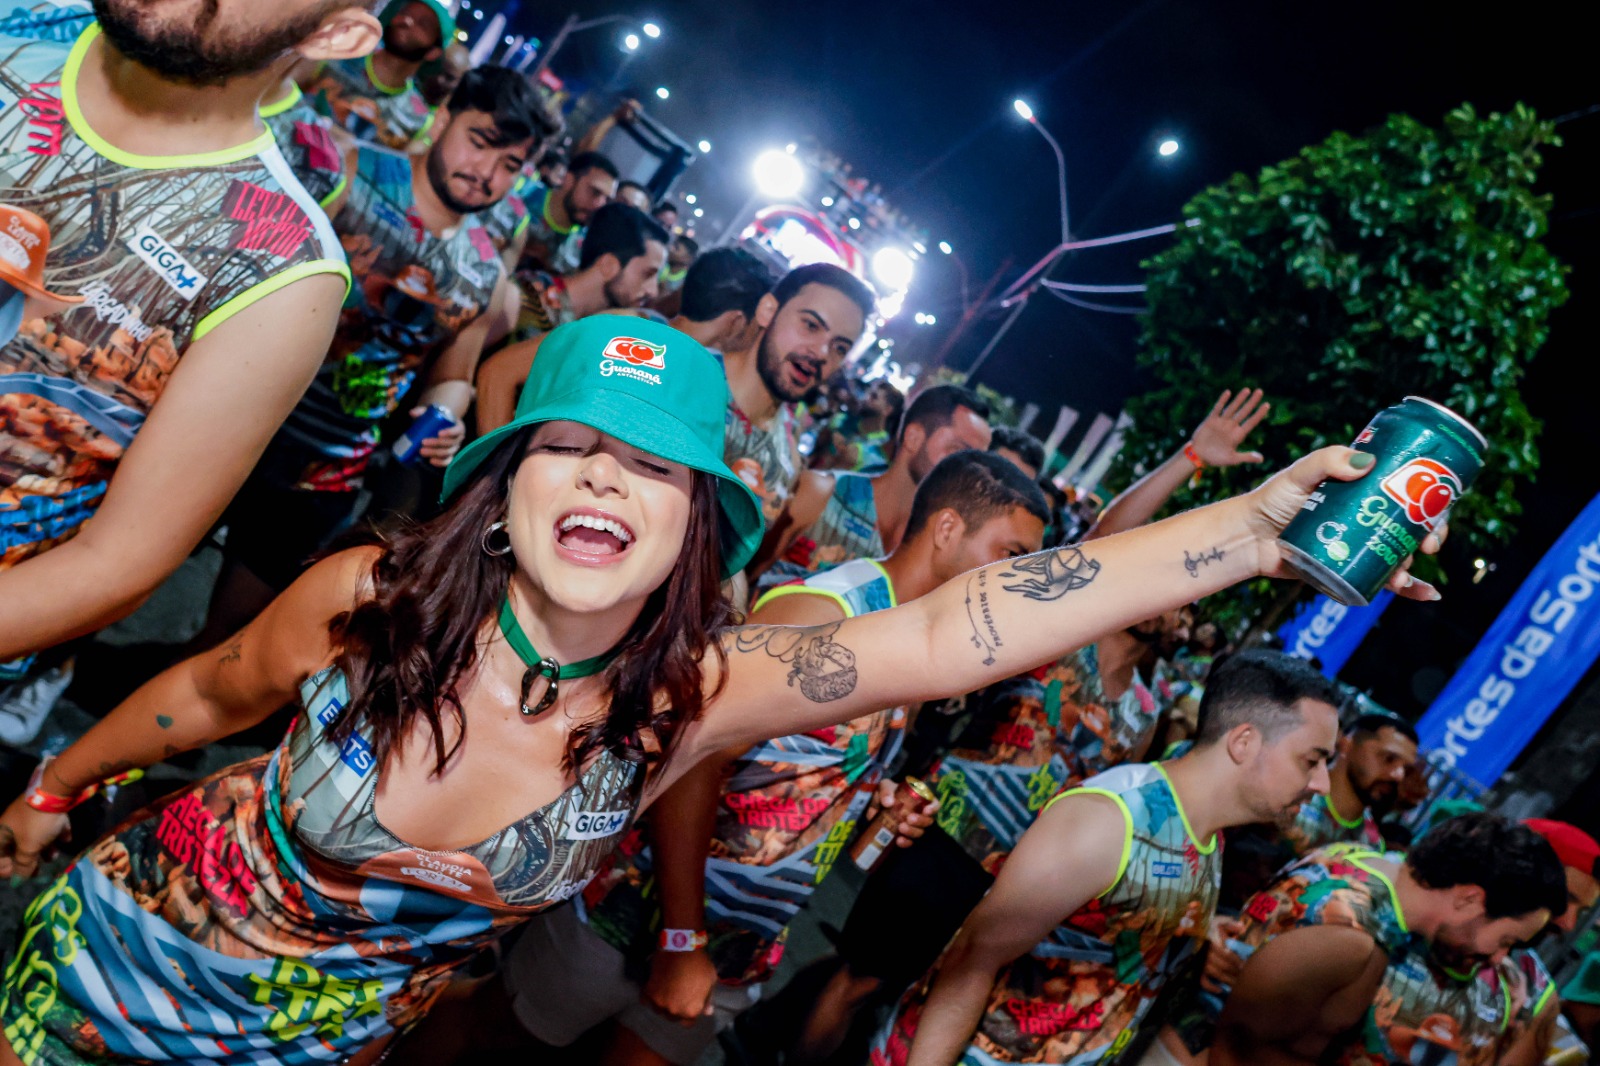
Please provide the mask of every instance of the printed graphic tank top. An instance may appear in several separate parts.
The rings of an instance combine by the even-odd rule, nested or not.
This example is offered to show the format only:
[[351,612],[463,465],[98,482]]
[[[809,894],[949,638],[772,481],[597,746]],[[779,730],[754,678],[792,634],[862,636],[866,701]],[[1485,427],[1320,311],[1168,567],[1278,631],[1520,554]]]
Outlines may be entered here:
[[1042,808],[1058,792],[1127,761],[1152,734],[1159,720],[1157,701],[1136,675],[1120,699],[1112,699],[1104,692],[1095,645],[1087,645],[1039,671],[1007,680],[967,697],[973,719],[934,772],[932,782],[940,799],[939,825],[991,872],[995,872]]
[[260,108],[259,114],[273,135],[292,172],[321,207],[328,207],[346,186],[343,155],[327,126],[328,121],[312,108],[299,88],[291,85],[291,92],[280,100]]
[[[1122,811],[1127,832],[1117,881],[1098,898],[1071,915],[1049,937],[999,972],[974,1038],[959,1062],[963,1066],[991,1066],[996,1063],[1070,1063],[1077,1066],[1113,1061],[1131,1041],[1167,980],[1205,939],[1214,912],[1219,883],[1221,850],[1216,835],[1202,845],[1195,839],[1179,798],[1159,764],[1129,764],[1113,769],[1056,798],[1092,793],[1112,799]],[[894,1017],[877,1038],[872,1054],[872,1066],[904,1066],[937,968],[903,999]]]
[[383,827],[374,809],[379,773],[370,740],[360,729],[339,745],[325,732],[349,700],[342,675],[325,671],[302,686],[304,709],[277,750],[220,772],[157,802],[96,843],[32,904],[0,997],[0,1022],[24,1061],[67,1066],[116,1061],[325,1064],[418,1021],[459,968],[507,927],[580,892],[630,821],[636,803],[632,765],[605,753],[559,798],[477,844],[443,853],[410,846]]
[[361,145],[350,189],[334,222],[357,281],[345,303],[328,357],[308,390],[268,448],[258,469],[271,484],[304,491],[356,491],[379,437],[379,423],[395,411],[419,373],[486,309],[504,272],[497,250],[473,214],[442,237],[428,231],[416,213],[412,189],[412,159],[384,149]]
[[725,460],[734,473],[750,487],[761,501],[763,516],[769,527],[783,510],[792,495],[802,468],[795,413],[792,405],[781,403],[771,423],[760,428],[731,401],[726,411],[725,426]]
[[[120,151],[92,130],[78,107],[76,84],[87,53],[101,35],[84,4],[32,3],[0,21],[0,201],[40,216],[52,232],[43,285],[51,292],[84,298],[83,302],[23,323],[19,333],[0,347],[0,569],[14,565],[74,536],[101,504],[110,480],[189,346],[248,306],[308,275],[348,272],[328,220],[297,181],[267,131],[247,144],[202,156],[150,157]],[[32,246],[33,233],[0,234],[0,238]]]
[[766,589],[829,569],[848,559],[877,558],[886,554],[878,523],[872,477],[846,472],[836,472],[833,481],[833,490],[819,518],[795,540],[788,551],[760,578],[760,588]]
[[[750,984],[767,980],[780,962],[789,926],[853,838],[859,822],[884,771],[900,749],[907,718],[905,707],[895,707],[810,733],[779,738],[756,745],[732,766],[720,797],[705,876],[708,952],[724,984]],[[591,927],[616,948],[638,959],[654,947],[660,922],[649,850],[636,833],[624,845],[613,867],[595,881],[584,895]],[[785,586],[763,596],[755,608],[782,596],[823,595],[836,602],[848,618],[897,605],[889,577],[874,560],[855,560],[801,584]]]
[[398,87],[383,85],[373,76],[372,55],[361,58],[335,61],[323,65],[307,91],[319,112],[330,116],[336,124],[361,140],[375,143],[393,149],[402,150],[429,126],[433,111],[411,80]]

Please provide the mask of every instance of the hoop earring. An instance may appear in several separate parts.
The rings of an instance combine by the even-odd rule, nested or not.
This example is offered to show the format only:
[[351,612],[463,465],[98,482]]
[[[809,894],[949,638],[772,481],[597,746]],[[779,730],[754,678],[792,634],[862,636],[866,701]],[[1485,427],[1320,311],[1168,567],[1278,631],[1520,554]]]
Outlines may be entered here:
[[[501,557],[507,555],[512,549],[509,535],[506,531],[506,521],[499,521],[490,525],[484,532],[481,539],[482,550],[491,557]],[[501,540],[496,540],[497,534]]]

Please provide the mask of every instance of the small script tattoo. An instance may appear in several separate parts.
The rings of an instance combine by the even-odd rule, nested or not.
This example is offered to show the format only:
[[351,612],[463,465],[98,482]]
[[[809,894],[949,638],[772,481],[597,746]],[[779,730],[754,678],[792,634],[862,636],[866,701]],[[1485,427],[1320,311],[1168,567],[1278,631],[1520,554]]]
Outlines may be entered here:
[[1198,555],[1191,555],[1189,551],[1185,549],[1184,565],[1191,577],[1198,578],[1198,570],[1200,566],[1222,561],[1227,553],[1219,547],[1214,547],[1208,551],[1203,551]]
[[226,665],[240,661],[242,657],[242,639],[237,637],[222,647],[222,653],[218,661],[220,665]]
[[1008,592],[1019,593],[1027,598],[1042,601],[1053,601],[1072,591],[1083,588],[1093,581],[1101,569],[1101,562],[1087,558],[1078,547],[1064,547],[1052,551],[1023,557],[1012,562],[1010,569],[1001,572],[1000,579],[1014,582],[1001,586]]
[[735,649],[742,653],[762,652],[790,666],[788,685],[797,687],[808,700],[818,703],[832,702],[850,695],[856,687],[858,679],[854,652],[833,640],[840,623],[817,627],[757,626],[735,630]]
[[980,569],[968,580],[965,603],[972,630],[972,643],[984,656],[983,665],[992,665],[995,661],[995,650],[1004,644],[994,620],[987,584],[988,571]]

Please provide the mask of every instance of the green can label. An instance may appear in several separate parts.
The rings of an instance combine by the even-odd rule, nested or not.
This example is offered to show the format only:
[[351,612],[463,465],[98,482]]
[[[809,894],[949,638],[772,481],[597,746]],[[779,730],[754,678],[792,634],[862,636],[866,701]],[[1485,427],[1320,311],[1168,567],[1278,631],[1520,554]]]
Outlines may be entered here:
[[1465,493],[1481,469],[1486,442],[1470,424],[1446,408],[1420,398],[1412,397],[1380,413],[1352,444],[1377,456],[1373,471],[1355,482],[1324,481],[1280,538],[1290,565],[1309,583],[1346,605],[1366,605],[1407,557],[1416,552],[1427,535],[1442,527],[1454,503]]

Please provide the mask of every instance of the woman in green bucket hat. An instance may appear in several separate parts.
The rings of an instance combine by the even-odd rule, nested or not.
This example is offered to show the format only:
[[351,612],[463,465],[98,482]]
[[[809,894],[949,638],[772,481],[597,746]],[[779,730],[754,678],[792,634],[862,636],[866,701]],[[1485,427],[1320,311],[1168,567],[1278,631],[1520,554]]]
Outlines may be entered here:
[[[149,682],[37,775],[27,794],[0,815],[0,874],[28,873],[66,825],[64,813],[109,775],[223,738],[295,700],[304,707],[280,747],[164,798],[100,840],[35,900],[0,994],[0,1015],[14,1056],[55,1064],[172,1060],[366,1062],[421,1015],[472,954],[513,924],[578,893],[636,815],[704,754],[831,726],[883,708],[976,689],[1050,660],[1107,632],[1280,567],[1275,535],[1325,477],[1359,477],[1348,448],[1318,451],[1249,494],[1120,536],[980,568],[911,604],[818,628],[736,627],[719,585],[747,562],[763,532],[757,501],[721,460],[726,384],[715,360],[686,335],[640,319],[598,315],[552,332],[541,348],[512,423],[466,448],[446,474],[447,509],[430,523],[322,559],[237,638]],[[1401,575],[1404,595],[1437,595]]]

